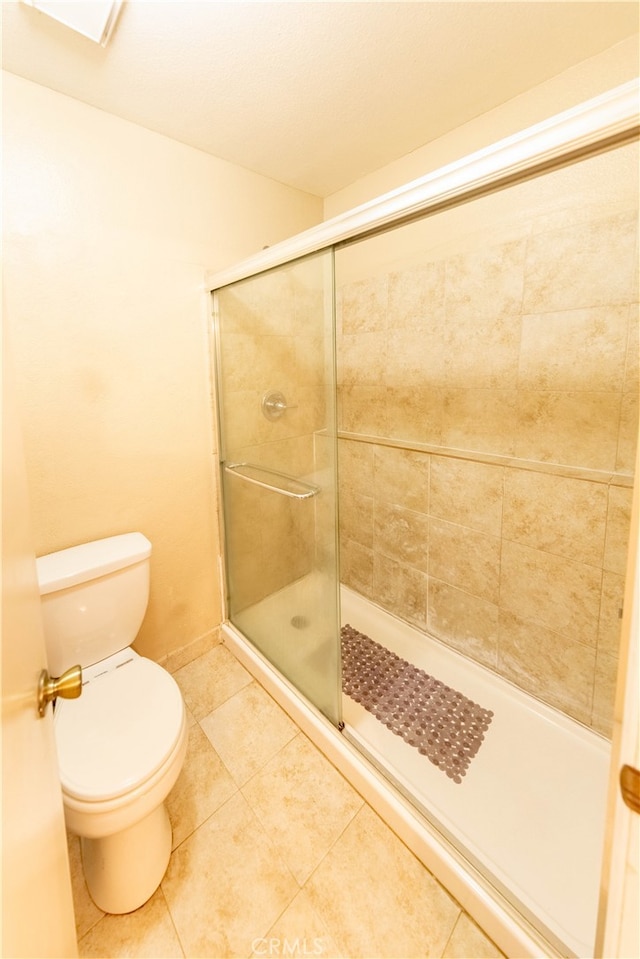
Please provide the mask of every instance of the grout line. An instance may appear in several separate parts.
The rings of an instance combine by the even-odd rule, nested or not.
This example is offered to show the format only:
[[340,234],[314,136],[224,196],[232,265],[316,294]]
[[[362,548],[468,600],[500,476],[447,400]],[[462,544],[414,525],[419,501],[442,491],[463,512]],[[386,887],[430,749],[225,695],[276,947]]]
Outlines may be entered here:
[[177,940],[182,952],[184,959],[187,957],[187,953],[174,920],[170,906],[162,887],[163,883],[161,881],[159,888],[162,897],[166,907],[169,918],[175,932]]

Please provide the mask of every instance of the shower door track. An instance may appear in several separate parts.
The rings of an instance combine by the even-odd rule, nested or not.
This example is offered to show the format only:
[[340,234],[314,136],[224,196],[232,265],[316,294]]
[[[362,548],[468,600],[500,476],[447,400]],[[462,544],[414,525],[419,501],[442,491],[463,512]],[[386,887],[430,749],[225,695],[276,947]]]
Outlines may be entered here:
[[637,137],[640,130],[638,103],[640,95],[640,80],[633,80],[443,167],[393,191],[264,250],[256,255],[222,271],[212,272],[206,276],[207,289],[212,292],[229,284],[272,269],[312,253],[381,232],[413,219],[437,212],[483,194],[599,152],[611,149]]

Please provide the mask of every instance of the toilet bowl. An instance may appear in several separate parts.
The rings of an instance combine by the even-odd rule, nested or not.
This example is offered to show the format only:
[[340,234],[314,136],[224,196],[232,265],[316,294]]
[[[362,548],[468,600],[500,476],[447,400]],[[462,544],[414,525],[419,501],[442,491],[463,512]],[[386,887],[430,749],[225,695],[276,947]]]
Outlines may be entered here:
[[104,912],[120,914],[132,911],[148,900],[161,882],[170,857],[172,836],[165,801],[181,770],[187,746],[187,724],[183,699],[175,680],[165,669],[129,648],[143,620],[148,598],[150,544],[141,534],[133,533],[72,548],[37,559],[46,641],[51,671],[57,674],[79,661],[83,669],[82,695],[76,700],[56,700],[54,726],[65,817],[68,829],[80,837],[85,878],[93,900]]

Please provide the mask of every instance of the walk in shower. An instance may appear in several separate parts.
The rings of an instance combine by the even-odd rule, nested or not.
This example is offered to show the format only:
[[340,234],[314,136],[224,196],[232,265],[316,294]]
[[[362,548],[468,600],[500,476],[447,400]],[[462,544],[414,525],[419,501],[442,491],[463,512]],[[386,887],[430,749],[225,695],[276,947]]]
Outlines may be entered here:
[[[541,130],[558,138],[551,148],[535,131],[424,179],[413,206],[398,193],[376,205],[375,222],[366,208],[296,239],[213,281],[228,618],[234,641],[247,642],[410,802],[443,842],[551,955],[593,955],[609,769],[609,751],[638,425],[638,152],[631,121],[594,121],[588,137],[570,132],[575,111]],[[586,107],[581,116],[607,114],[614,96]]]

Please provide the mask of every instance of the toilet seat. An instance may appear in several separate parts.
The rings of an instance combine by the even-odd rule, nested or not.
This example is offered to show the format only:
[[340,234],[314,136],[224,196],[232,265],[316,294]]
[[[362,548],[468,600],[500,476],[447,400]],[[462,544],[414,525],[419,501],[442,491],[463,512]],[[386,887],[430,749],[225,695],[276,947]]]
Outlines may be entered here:
[[172,676],[154,662],[140,656],[128,648],[83,671],[83,693],[77,701],[57,700],[54,721],[60,778],[65,800],[73,805],[96,804],[103,808],[124,800],[133,793],[145,792],[145,785],[152,787],[184,740],[185,710],[180,690]]

